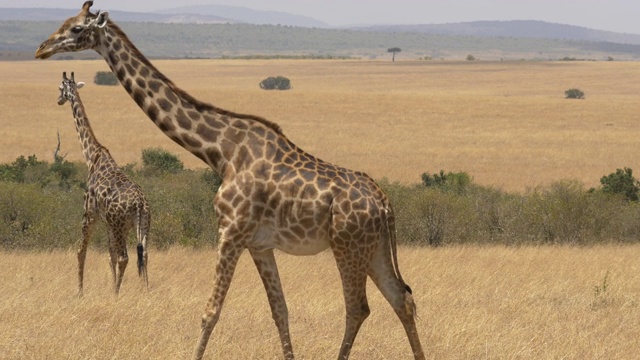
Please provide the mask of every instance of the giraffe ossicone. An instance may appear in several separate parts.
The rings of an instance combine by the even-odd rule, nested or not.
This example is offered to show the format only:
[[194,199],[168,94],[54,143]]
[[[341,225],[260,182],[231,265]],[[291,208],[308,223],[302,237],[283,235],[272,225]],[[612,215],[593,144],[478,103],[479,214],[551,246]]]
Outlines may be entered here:
[[195,348],[194,359],[201,359],[212,332],[217,322],[240,255],[246,248],[250,252],[264,285],[285,358],[294,359],[289,330],[288,312],[274,255],[274,249],[297,255],[311,255],[331,248],[341,277],[346,311],[346,325],[338,358],[347,359],[359,329],[370,312],[366,295],[366,281],[369,276],[392,307],[403,325],[415,359],[425,359],[415,322],[415,305],[410,289],[403,280],[398,269],[394,213],[387,196],[377,184],[366,174],[337,166],[317,158],[299,148],[285,136],[278,125],[261,117],[228,111],[196,99],[178,87],[155,67],[136,47],[116,24],[110,20],[107,12],[91,13],[92,1],[86,1],[78,15],[68,19],[36,51],[36,58],[46,59],[56,53],[92,49],[101,54],[122,85],[135,102],[164,134],[210,166],[223,180],[214,200],[218,223],[219,242],[213,293],[205,308],[199,341]]
[[69,79],[64,71],[58,100],[58,104],[70,103],[84,158],[88,168],[87,189],[84,196],[84,212],[82,222],[82,236],[77,254],[78,260],[78,296],[82,296],[83,292],[84,269],[88,244],[92,234],[95,221],[99,217],[107,224],[109,257],[115,293],[119,293],[128,260],[127,247],[127,236],[130,229],[135,226],[137,239],[138,271],[148,290],[148,278],[147,269],[148,263],[147,240],[150,224],[149,206],[140,187],[128,178],[112,157],[107,148],[100,144],[94,134],[77,89],[85,85],[81,82],[76,83],[73,71]]

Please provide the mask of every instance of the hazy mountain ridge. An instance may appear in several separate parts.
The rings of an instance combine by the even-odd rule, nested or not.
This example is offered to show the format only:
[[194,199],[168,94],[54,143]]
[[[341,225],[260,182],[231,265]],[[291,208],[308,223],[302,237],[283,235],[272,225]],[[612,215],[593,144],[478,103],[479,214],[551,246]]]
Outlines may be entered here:
[[325,28],[330,26],[326,23],[308,16],[296,15],[284,12],[256,10],[238,6],[218,5],[193,5],[191,6],[184,6],[161,10],[153,13],[166,14],[193,14],[214,15],[236,20],[237,22],[241,22],[254,24],[283,25],[305,27],[312,27]]
[[[393,47],[402,48],[400,58],[453,60],[466,58],[470,54],[480,60],[552,60],[563,59],[608,60],[640,60],[640,35],[620,34],[572,26],[534,21],[493,21],[436,25],[385,25],[351,28],[337,28],[276,24],[257,24],[205,13],[203,9],[197,8],[203,13],[195,14],[184,13],[185,8],[170,9],[168,14],[110,11],[111,18],[121,26],[146,55],[159,58],[211,58],[258,55],[271,56],[328,56],[369,58],[388,57],[387,49]],[[78,11],[68,9],[0,9],[0,60],[32,59],[32,53],[42,40],[58,28],[63,20]],[[91,58],[91,52],[64,54],[64,58]],[[262,15],[262,21],[268,21],[265,12],[253,12]]]
[[[357,31],[378,32],[419,33],[423,34],[492,37],[535,38],[617,43],[622,44],[640,44],[640,34],[626,34],[535,20],[511,20],[509,21],[479,21],[441,24],[391,25],[375,25],[351,27],[332,27]],[[242,23],[272,25],[282,25],[311,28],[331,28],[328,24],[315,18],[282,12],[256,10],[238,6],[216,5],[196,5],[171,8],[150,13],[130,12],[114,10],[110,12],[113,18],[121,22],[145,22],[194,24]],[[0,20],[27,21],[56,21],[63,20],[76,13],[77,9],[31,8],[0,8]]]
[[[210,24],[219,23],[235,23],[239,21],[219,16],[193,13],[194,14],[175,14],[171,13],[165,14],[130,12],[114,10],[109,10],[110,16],[120,22],[145,22],[168,23],[206,23]],[[75,14],[73,10],[67,9],[33,8],[0,8],[0,21],[62,21]]]
[[508,21],[481,21],[454,23],[438,24],[394,25],[376,25],[356,27],[352,27],[353,30],[378,32],[407,32],[449,35],[493,37],[535,38],[603,42],[609,42],[625,44],[640,44],[640,35],[605,31],[570,25],[533,20],[512,20]]

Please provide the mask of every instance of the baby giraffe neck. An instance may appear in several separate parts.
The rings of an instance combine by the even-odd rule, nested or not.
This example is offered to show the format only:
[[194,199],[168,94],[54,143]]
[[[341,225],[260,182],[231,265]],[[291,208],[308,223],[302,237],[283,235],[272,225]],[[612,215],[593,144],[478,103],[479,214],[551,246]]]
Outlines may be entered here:
[[73,99],[71,101],[71,107],[73,112],[76,128],[82,148],[83,154],[86,164],[90,167],[96,154],[102,146],[97,140],[86,115],[84,107],[77,92],[76,92]]

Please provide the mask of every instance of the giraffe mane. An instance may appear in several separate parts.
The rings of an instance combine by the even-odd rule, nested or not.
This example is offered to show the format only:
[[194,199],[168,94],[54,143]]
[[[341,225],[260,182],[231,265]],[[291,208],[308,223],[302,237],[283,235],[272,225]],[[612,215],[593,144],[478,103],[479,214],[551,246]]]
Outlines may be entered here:
[[276,123],[259,116],[247,114],[238,113],[220,108],[208,103],[198,100],[176,85],[153,65],[138,49],[129,39],[122,29],[112,21],[109,18],[108,23],[108,27],[121,38],[124,43],[130,48],[132,53],[143,63],[155,72],[160,80],[164,82],[177,94],[183,99],[191,104],[199,111],[211,111],[221,115],[242,119],[252,120],[260,123],[266,126],[281,135],[284,135],[280,126]]

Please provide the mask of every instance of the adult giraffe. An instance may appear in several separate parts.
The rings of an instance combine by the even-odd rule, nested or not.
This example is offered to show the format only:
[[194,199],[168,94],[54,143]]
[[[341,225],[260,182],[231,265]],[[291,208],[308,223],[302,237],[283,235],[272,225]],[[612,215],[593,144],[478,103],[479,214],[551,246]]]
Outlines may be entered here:
[[415,305],[410,289],[400,275],[397,263],[394,214],[387,197],[372,179],[364,173],[342,168],[316,158],[300,149],[287,138],[276,124],[257,116],[234,113],[197,100],[177,86],[151,64],[130,41],[120,28],[108,18],[108,12],[90,13],[91,1],[86,1],[78,15],[68,19],[36,51],[36,58],[45,59],[56,53],[92,49],[102,55],[125,89],[144,112],[166,135],[209,165],[224,180],[214,200],[219,224],[219,244],[213,293],[205,308],[199,341],[194,354],[195,359],[202,358],[209,338],[219,317],[239,257],[245,248],[249,250],[265,287],[286,360],[294,358],[289,332],[288,313],[274,256],[274,249],[297,255],[312,255],[331,248],[342,280],[346,310],[346,327],[338,359],[347,359],[359,328],[370,312],[366,296],[367,275],[371,278],[391,305],[404,326],[415,358],[425,359],[415,324]]

